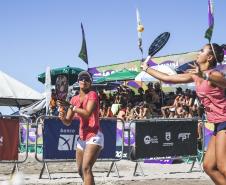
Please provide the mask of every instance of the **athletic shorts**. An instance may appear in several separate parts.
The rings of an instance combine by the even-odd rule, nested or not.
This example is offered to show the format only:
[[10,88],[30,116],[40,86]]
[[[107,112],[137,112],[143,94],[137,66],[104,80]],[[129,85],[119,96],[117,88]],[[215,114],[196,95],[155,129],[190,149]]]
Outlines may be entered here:
[[98,133],[94,136],[89,139],[90,140],[84,141],[79,138],[78,137],[77,144],[77,148],[81,149],[79,150],[84,150],[87,144],[92,144],[101,146],[101,149],[105,148],[104,147],[104,136],[102,132],[98,131]]
[[221,122],[221,123],[214,124],[214,128],[213,135],[215,135],[216,136],[218,132],[222,130],[226,130],[226,120],[225,122]]

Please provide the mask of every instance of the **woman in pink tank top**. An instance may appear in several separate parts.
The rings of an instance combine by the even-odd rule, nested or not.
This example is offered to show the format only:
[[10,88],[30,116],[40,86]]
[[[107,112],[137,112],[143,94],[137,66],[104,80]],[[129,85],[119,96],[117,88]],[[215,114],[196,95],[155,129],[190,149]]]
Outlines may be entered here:
[[[85,185],[91,185],[95,184],[93,175],[92,168],[94,164],[100,153],[101,149],[103,149],[104,143],[104,138],[103,134],[100,129],[99,120],[99,102],[97,93],[91,90],[92,78],[88,72],[84,71],[79,73],[78,79],[80,90],[79,94],[71,99],[69,108],[67,113],[63,111],[59,113],[59,117],[65,125],[70,125],[74,117],[78,117],[80,121],[79,132],[79,137],[77,141],[76,156],[76,161],[78,169],[79,174],[82,178]],[[64,104],[64,102],[57,103],[60,105]]]
[[217,64],[222,62],[224,57],[224,48],[214,43],[205,45],[200,51],[197,57],[196,63],[188,72],[183,74],[169,75],[158,71],[152,68],[147,65],[148,58],[142,65],[143,70],[154,77],[164,82],[177,83],[188,83],[195,82],[196,92],[201,101],[205,108],[207,116],[208,121],[215,123],[215,129],[214,134],[211,139],[209,143],[207,151],[205,155],[203,166],[205,171],[216,184],[221,185],[226,185],[226,99],[224,93],[226,86],[226,79],[223,73],[220,72],[215,69]]

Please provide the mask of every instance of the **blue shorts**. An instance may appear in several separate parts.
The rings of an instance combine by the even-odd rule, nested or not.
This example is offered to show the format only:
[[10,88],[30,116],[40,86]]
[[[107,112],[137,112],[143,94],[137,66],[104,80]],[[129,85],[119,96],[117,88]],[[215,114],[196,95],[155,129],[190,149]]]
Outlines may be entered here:
[[226,120],[225,122],[221,122],[221,123],[214,124],[214,128],[213,135],[216,136],[218,132],[222,130],[226,130]]

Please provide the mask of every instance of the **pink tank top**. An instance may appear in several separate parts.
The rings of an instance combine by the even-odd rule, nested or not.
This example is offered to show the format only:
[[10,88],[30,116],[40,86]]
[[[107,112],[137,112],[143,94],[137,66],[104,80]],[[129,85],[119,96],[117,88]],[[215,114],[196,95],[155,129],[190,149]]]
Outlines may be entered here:
[[[204,105],[206,114],[207,115],[207,119],[209,122],[216,123],[225,122],[226,120],[226,99],[224,93],[224,89],[219,87],[214,87],[210,85],[209,85],[207,80],[203,80],[200,85],[199,83],[200,77],[197,77],[197,76],[193,79],[195,80],[196,90],[197,95],[199,98],[202,104]],[[209,73],[214,70],[210,70],[206,72]]]
[[92,100],[96,102],[96,106],[93,112],[88,119],[85,119],[78,114],[77,115],[80,121],[79,136],[81,140],[87,140],[96,135],[97,134],[99,129],[100,129],[99,122],[99,104],[97,92],[91,91],[87,94],[86,95],[81,105],[79,98],[79,95],[72,97],[72,98],[70,102],[71,104],[83,109],[86,109],[87,104],[89,100]]

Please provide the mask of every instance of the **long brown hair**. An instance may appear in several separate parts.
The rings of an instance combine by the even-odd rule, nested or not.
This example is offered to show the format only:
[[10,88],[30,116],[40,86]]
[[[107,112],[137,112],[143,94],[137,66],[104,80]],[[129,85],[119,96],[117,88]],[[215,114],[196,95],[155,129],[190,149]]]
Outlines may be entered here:
[[213,61],[212,66],[213,67],[214,67],[218,64],[216,63],[222,63],[222,62],[224,59],[224,45],[220,46],[219,45],[215,43],[210,43],[212,44],[207,44],[209,47],[211,51],[211,53],[214,57],[215,60]]

